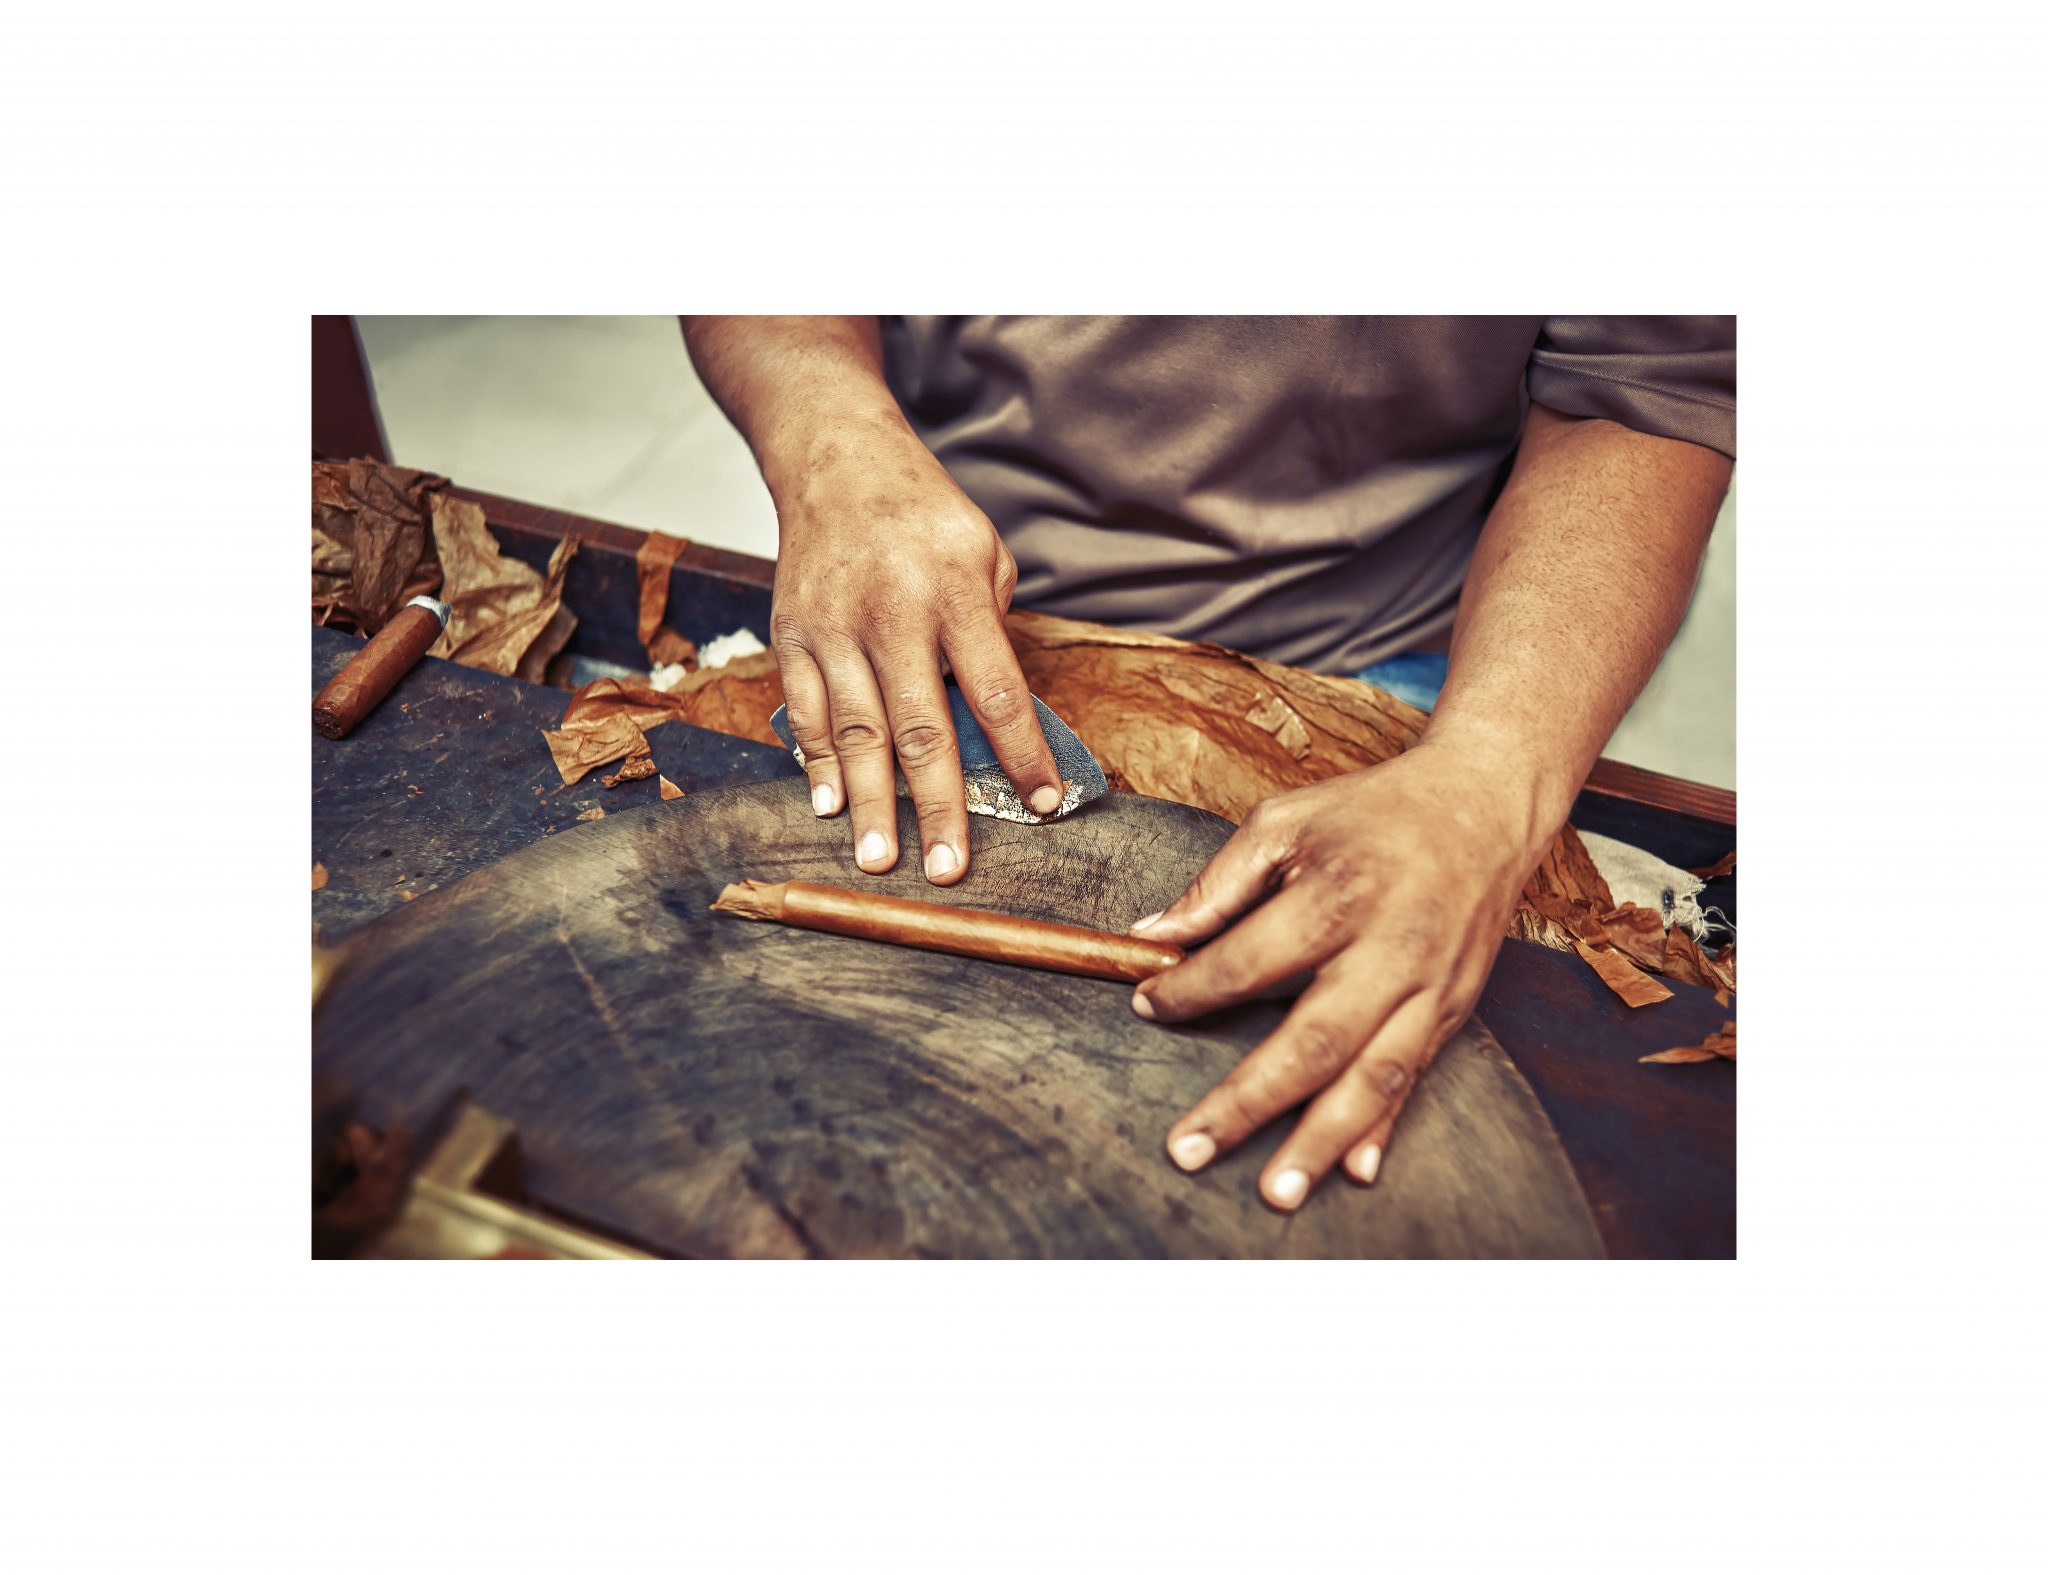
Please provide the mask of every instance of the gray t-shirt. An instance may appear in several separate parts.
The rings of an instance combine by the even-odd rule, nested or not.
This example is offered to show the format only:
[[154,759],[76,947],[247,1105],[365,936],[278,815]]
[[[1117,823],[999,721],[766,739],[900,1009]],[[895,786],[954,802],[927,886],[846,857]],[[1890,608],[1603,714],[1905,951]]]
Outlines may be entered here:
[[1566,415],[1608,418],[1633,429],[1735,453],[1735,323],[1733,317],[1043,318],[884,317],[887,376],[909,420],[969,496],[986,511],[1019,563],[1017,606],[1218,643],[1319,671],[1348,672],[1407,650],[1443,648],[1480,527],[1505,480],[1531,399]]

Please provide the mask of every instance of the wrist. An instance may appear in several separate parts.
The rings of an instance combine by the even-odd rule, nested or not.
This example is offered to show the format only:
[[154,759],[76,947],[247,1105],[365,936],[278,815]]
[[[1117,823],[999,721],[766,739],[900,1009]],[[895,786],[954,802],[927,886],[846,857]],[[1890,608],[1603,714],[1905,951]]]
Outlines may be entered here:
[[861,390],[842,390],[809,398],[762,436],[755,449],[764,480],[780,511],[798,508],[819,492],[844,487],[850,479],[894,460],[898,469],[906,450],[928,460],[929,454],[884,389],[878,397]]
[[1583,775],[1542,747],[1510,731],[1459,720],[1441,727],[1435,718],[1412,750],[1452,771],[1485,808],[1486,817],[1518,859],[1532,867],[1541,858],[1568,817]]

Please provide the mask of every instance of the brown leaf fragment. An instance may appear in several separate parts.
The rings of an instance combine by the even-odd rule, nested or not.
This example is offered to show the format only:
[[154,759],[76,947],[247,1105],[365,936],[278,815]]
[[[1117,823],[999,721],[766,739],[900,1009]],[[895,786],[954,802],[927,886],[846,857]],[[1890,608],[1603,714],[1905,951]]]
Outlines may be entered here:
[[1259,802],[1283,791],[1391,758],[1420,738],[1425,715],[1362,681],[1307,672],[1212,645],[1015,610],[1005,624],[1029,689],[1071,725],[1104,769],[1133,790],[1202,807],[1239,821]]
[[1736,987],[1733,944],[1717,955],[1709,955],[1683,926],[1674,924],[1668,933],[1663,972],[1668,977],[1714,990],[1726,989],[1732,992]]
[[429,500],[448,484],[444,477],[361,459],[340,463],[315,462],[312,471],[312,602],[322,619],[375,633],[412,593],[412,584],[433,585],[439,576],[428,545]]
[[483,509],[467,501],[437,494],[432,503],[432,531],[444,578],[442,597],[450,606],[450,621],[428,653],[487,671],[536,678],[573,633],[575,617],[561,606],[562,584],[579,542],[567,536],[554,549],[545,575],[517,560],[504,557],[487,527]]
[[311,877],[311,890],[318,891],[326,886],[328,882],[328,871],[323,862],[316,861],[312,866]]
[[1645,1063],[1685,1064],[1717,1059],[1736,1060],[1736,1022],[1726,1020],[1720,1030],[1710,1035],[1699,1045],[1679,1047],[1638,1059]]
[[657,774],[657,768],[651,754],[628,758],[617,772],[600,778],[601,784],[608,790],[616,787],[621,783],[644,779]]
[[665,626],[657,630],[653,639],[645,644],[651,666],[657,667],[679,664],[694,671],[698,660],[698,650],[695,643]]
[[587,724],[555,730],[542,730],[564,785],[572,785],[597,768],[616,760],[651,754],[647,741],[633,718],[626,715],[612,715]]
[[663,625],[673,565],[687,541],[651,530],[635,555],[639,598],[637,634],[654,667],[680,663],[693,666],[696,660],[696,645]]
[[1641,1063],[1656,1063],[1681,1064],[1702,1062],[1717,1059],[1715,1052],[1703,1045],[1677,1048],[1638,1058]]
[[1575,938],[1573,948],[1628,1007],[1635,1008],[1669,999],[1673,993],[1660,982],[1640,970],[1625,956],[1614,950],[1599,950]]
[[1690,870],[1690,873],[1702,879],[1710,880],[1732,872],[1736,867],[1736,852],[1732,850],[1711,865]]
[[413,901],[417,897],[418,893],[410,890],[401,890],[398,894],[401,900],[407,902]]
[[602,806],[592,805],[575,818],[580,822],[590,822],[604,819],[606,813]]
[[659,782],[660,799],[667,800],[679,799],[686,796],[685,792],[665,776],[660,776]]
[[1602,915],[1600,921],[1610,943],[1639,966],[1652,971],[1662,971],[1666,947],[1666,928],[1661,912],[1625,903],[1621,908]]

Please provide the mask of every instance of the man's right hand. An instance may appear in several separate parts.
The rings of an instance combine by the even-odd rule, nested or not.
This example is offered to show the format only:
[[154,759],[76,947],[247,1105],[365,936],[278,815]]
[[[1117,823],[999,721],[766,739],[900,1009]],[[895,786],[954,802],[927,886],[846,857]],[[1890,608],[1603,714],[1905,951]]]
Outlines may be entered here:
[[894,767],[899,761],[920,821],[923,867],[933,884],[953,884],[966,873],[969,845],[965,793],[941,664],[946,663],[1022,799],[1041,815],[1057,808],[1064,791],[1002,622],[1016,578],[1016,565],[986,516],[970,502],[907,424],[885,382],[878,323],[873,317],[684,318],[686,344],[706,386],[750,442],[777,507],[781,540],[771,630],[793,733],[803,751],[817,814],[830,817],[848,806],[857,867],[879,874],[898,862]]
[[782,469],[777,496],[781,538],[771,630],[793,733],[803,751],[816,813],[828,817],[848,805],[857,865],[871,874],[889,870],[898,860],[893,762],[899,762],[918,814],[924,871],[932,884],[951,885],[967,871],[969,841],[962,773],[940,664],[948,660],[963,695],[1020,795],[1037,813],[1050,813],[1061,802],[1060,778],[1002,623],[1016,580],[1016,564],[991,524],[899,417],[891,413],[825,427],[814,434],[800,466]]

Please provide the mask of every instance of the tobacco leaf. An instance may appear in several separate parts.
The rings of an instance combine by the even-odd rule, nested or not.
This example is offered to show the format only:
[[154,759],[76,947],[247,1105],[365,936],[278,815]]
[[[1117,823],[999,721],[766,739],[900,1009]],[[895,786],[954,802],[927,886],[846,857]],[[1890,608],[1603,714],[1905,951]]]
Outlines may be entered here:
[[1731,872],[1736,868],[1736,852],[1732,850],[1711,865],[1692,869],[1688,872],[1704,880],[1710,880]]
[[784,700],[776,660],[771,651],[731,659],[725,666],[692,672],[675,688],[665,692],[664,698],[678,704],[677,716],[695,726],[732,734],[781,748],[781,743],[768,721]]
[[1736,986],[1734,948],[1732,944],[1716,956],[1709,956],[1683,926],[1674,925],[1668,933],[1663,971],[1666,976],[1713,990],[1734,990]]
[[1725,1021],[1721,1029],[1710,1035],[1699,1045],[1678,1047],[1638,1059],[1645,1063],[1688,1064],[1721,1058],[1736,1061],[1737,1024],[1731,1020]]
[[316,861],[312,866],[311,877],[311,890],[317,891],[325,887],[328,883],[329,873],[324,863]]
[[429,593],[437,582],[437,569],[429,548],[428,516],[432,500],[448,485],[445,477],[359,458],[345,463],[314,462],[312,472],[312,603],[322,619],[375,633],[411,595]]
[[1599,921],[1610,944],[1641,967],[1658,972],[1663,971],[1667,944],[1666,926],[1661,912],[1632,904],[1624,904],[1618,909],[1602,915]]
[[666,627],[658,629],[652,641],[645,644],[651,667],[661,667],[680,665],[692,670],[697,666],[699,653],[695,643]]
[[1573,949],[1629,1007],[1635,1008],[1669,999],[1673,992],[1637,967],[1618,951],[1597,949],[1583,941],[1574,939]]
[[644,779],[657,774],[656,764],[650,754],[628,757],[617,772],[600,778],[602,786],[608,790],[626,782]]
[[1100,764],[1137,791],[1203,807],[1238,821],[1264,798],[1398,755],[1421,736],[1425,714],[1360,680],[1308,673],[1216,646],[1014,610],[1005,625],[1029,688],[1074,728]]
[[652,754],[641,729],[629,715],[613,715],[577,726],[542,731],[564,785],[572,785],[594,770],[615,760]]
[[606,812],[601,806],[592,805],[575,818],[580,822],[591,822],[601,820],[605,817]]
[[670,800],[679,799],[686,796],[684,791],[664,775],[659,777],[659,787],[661,800]]
[[651,530],[635,555],[639,600],[637,634],[653,666],[696,663],[696,645],[663,625],[673,564],[688,541]]
[[451,618],[429,654],[502,674],[538,679],[549,661],[563,648],[575,627],[575,616],[561,605],[562,584],[579,542],[566,536],[554,549],[545,575],[516,560],[504,557],[487,527],[483,509],[467,501],[437,494],[432,501],[432,527]]

